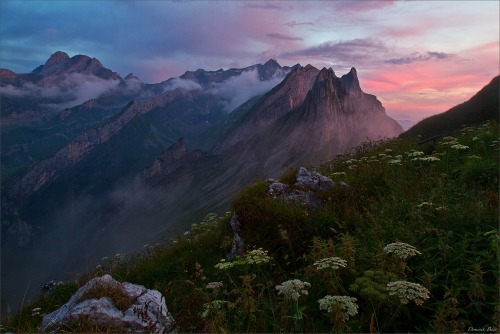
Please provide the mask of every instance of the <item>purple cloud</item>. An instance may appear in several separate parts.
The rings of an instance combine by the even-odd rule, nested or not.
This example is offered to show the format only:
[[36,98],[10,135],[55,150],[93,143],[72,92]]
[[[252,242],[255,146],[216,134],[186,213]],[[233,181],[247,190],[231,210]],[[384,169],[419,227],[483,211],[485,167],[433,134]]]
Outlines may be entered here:
[[291,27],[299,26],[303,26],[308,25],[312,26],[315,24],[312,22],[301,22],[292,21],[284,23],[284,25]]
[[405,57],[389,59],[383,62],[387,63],[397,65],[413,63],[414,62],[420,62],[434,60],[436,59],[441,60],[447,59],[454,58],[455,55],[441,52],[432,52],[428,51],[427,53],[421,54],[417,52],[413,53],[409,56]]
[[303,38],[296,37],[284,35],[285,34],[273,33],[269,33],[265,35],[271,38],[284,40],[288,40],[293,41],[291,40],[299,41],[303,41]]
[[341,62],[346,62],[350,64],[357,62],[369,60],[373,60],[375,54],[385,53],[387,51],[387,47],[381,41],[370,39],[354,39],[354,40],[334,42],[327,42],[314,46],[308,48],[295,51],[281,53],[280,57],[285,58],[306,58],[311,57],[315,58],[332,59]]

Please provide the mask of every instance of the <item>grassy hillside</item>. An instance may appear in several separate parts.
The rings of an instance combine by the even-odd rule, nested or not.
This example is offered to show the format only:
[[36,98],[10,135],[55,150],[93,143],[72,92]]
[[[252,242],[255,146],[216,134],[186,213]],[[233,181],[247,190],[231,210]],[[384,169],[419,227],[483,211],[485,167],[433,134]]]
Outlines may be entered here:
[[500,76],[496,76],[489,84],[484,87],[468,101],[456,106],[445,112],[425,119],[420,122],[401,135],[406,138],[419,135],[424,139],[430,137],[453,131],[465,125],[477,125],[486,120],[499,121],[500,114],[499,109]]
[[[489,123],[463,129],[457,135],[419,146],[413,139],[398,139],[377,143],[369,143],[314,168],[335,181],[346,181],[350,187],[337,187],[329,192],[317,193],[324,203],[318,208],[284,203],[268,195],[269,181],[257,182],[240,193],[234,200],[232,209],[239,217],[246,246],[246,254],[232,262],[223,260],[231,247],[232,233],[229,223],[231,212],[217,217],[212,214],[177,239],[165,244],[145,245],[144,253],[131,256],[118,255],[102,262],[95,270],[79,280],[61,285],[53,292],[25,305],[19,315],[2,321],[3,330],[34,332],[39,328],[43,314],[48,313],[64,304],[75,290],[91,277],[108,273],[118,280],[141,284],[163,293],[180,332],[462,332],[470,328],[496,327],[499,321],[499,209],[499,130],[497,124]],[[98,330],[84,323],[77,323],[72,327],[59,330],[79,332]],[[281,176],[281,181],[293,185],[296,169]]]

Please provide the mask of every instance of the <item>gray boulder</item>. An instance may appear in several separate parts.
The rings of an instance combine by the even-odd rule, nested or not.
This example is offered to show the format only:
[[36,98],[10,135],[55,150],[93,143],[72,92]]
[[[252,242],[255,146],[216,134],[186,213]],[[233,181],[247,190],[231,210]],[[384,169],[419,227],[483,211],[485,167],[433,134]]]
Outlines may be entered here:
[[[88,322],[95,325],[107,326],[111,325],[115,327],[120,328],[127,332],[138,332],[169,333],[173,331],[175,326],[175,321],[169,313],[166,306],[164,297],[156,290],[150,290],[141,285],[137,285],[126,282],[121,283],[115,280],[109,275],[105,275],[89,281],[74,294],[67,303],[57,310],[45,316],[42,322],[42,331],[57,329],[63,325],[70,325],[82,317]],[[86,293],[95,288],[104,286],[108,289],[120,289],[131,301],[130,306],[124,311],[119,309],[108,296],[103,296],[98,298],[82,299]]]
[[295,186],[304,188],[312,190],[317,190],[326,192],[334,189],[336,185],[331,179],[316,172],[309,172],[305,167],[300,167],[297,176],[297,181],[295,184]]
[[232,248],[230,252],[227,257],[229,261],[233,259],[237,256],[239,256],[243,255],[244,249],[244,241],[240,235],[241,229],[241,227],[237,217],[236,212],[231,219],[230,224],[232,228],[233,232],[233,239]]

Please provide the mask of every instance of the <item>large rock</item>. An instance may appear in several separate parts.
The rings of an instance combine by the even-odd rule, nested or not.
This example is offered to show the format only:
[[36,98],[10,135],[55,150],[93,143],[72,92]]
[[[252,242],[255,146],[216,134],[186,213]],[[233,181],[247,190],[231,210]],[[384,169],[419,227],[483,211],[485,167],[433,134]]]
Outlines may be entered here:
[[[284,203],[306,207],[312,209],[317,209],[323,206],[324,204],[323,200],[316,194],[317,191],[322,192],[327,192],[333,190],[337,185],[329,178],[316,172],[309,172],[305,167],[300,167],[296,176],[296,183],[291,187],[285,184],[272,180],[267,192],[273,199],[279,199]],[[340,186],[349,186],[345,183],[341,182]]]
[[309,172],[305,167],[300,167],[296,177],[297,179],[296,186],[304,188],[313,190],[317,190],[325,192],[329,191],[335,188],[335,183],[331,179],[316,172]]
[[[42,323],[42,331],[57,329],[62,326],[70,326],[81,317],[93,325],[100,326],[110,326],[122,329],[127,332],[143,332],[168,333],[173,331],[175,324],[174,320],[168,312],[164,297],[156,290],[150,290],[141,285],[137,285],[126,282],[121,283],[115,280],[108,274],[89,281],[75,293],[67,303],[57,310],[45,316]],[[111,298],[107,296],[85,299],[85,295],[92,290],[104,286],[106,290],[120,289],[122,294],[131,301],[125,311],[121,310],[116,306]]]
[[244,249],[244,241],[240,235],[241,229],[241,227],[237,217],[236,212],[231,219],[230,224],[232,228],[233,232],[233,239],[232,248],[230,252],[227,257],[228,257],[228,260],[231,260],[238,256],[239,256],[243,255]]

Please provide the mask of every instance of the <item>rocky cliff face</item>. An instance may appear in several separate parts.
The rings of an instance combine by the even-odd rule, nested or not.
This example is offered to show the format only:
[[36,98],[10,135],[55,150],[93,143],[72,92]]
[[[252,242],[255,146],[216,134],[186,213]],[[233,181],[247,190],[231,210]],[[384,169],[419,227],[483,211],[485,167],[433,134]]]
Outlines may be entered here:
[[362,91],[354,68],[347,74],[338,79],[333,70],[324,68],[319,72],[311,89],[308,93],[302,105],[291,113],[283,123],[283,128],[287,138],[283,141],[288,147],[303,153],[303,156],[318,156],[314,152],[333,156],[359,144],[366,140],[377,140],[396,136],[403,131],[399,124],[385,114],[385,110],[375,96],[367,94]]
[[243,140],[247,140],[257,133],[262,128],[269,125],[281,117],[287,114],[302,104],[316,77],[319,71],[310,65],[304,67],[298,67],[289,73],[283,81],[268,93],[264,95],[261,99],[233,128],[229,130],[217,144],[214,149],[215,153],[219,154]]
[[187,163],[198,159],[204,155],[204,153],[200,151],[196,151],[189,153],[183,137],[181,139],[171,146],[156,159],[151,166],[145,169],[140,175],[140,179],[149,185],[153,185],[157,184],[178,168]]

